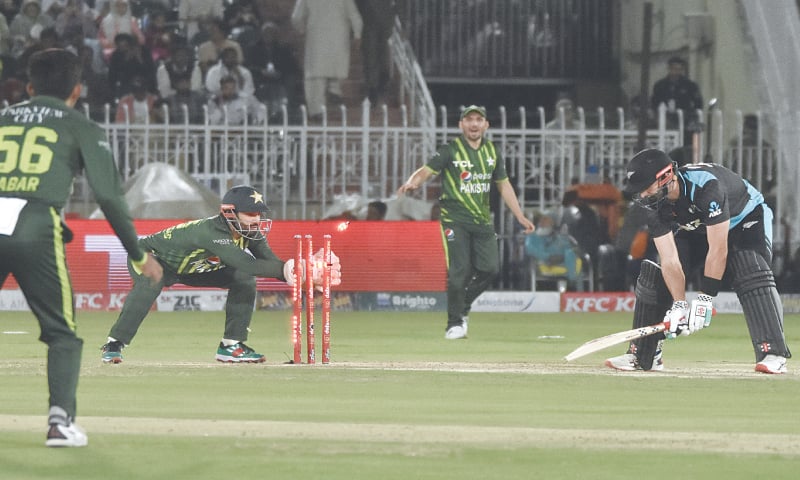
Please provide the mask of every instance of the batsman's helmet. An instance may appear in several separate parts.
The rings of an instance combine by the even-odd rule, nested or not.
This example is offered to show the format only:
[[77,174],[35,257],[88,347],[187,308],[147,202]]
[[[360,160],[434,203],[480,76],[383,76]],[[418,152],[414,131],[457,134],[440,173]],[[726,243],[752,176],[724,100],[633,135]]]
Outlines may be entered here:
[[[646,149],[637,153],[628,163],[625,184],[622,191],[638,203],[647,208],[654,209],[666,198],[669,184],[672,180],[676,169],[675,164],[667,154],[657,149]],[[658,182],[659,189],[656,194],[642,197],[641,193],[646,190],[655,182]]]
[[[265,238],[271,227],[271,219],[265,217],[269,209],[266,205],[263,195],[252,187],[243,185],[232,187],[224,196],[220,208],[220,214],[234,230],[246,238],[253,240],[260,240]],[[243,225],[237,214],[239,213],[259,214],[259,221]]]

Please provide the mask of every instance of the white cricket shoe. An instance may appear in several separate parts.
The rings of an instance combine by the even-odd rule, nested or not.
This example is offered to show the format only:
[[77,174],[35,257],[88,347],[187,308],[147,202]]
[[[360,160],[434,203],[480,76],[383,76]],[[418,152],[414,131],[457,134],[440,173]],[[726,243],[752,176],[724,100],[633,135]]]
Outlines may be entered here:
[[[627,353],[619,356],[610,358],[605,361],[605,366],[622,371],[629,371],[644,370],[639,364],[638,360],[635,354]],[[661,371],[664,369],[661,349],[658,350],[653,360],[651,371]]]
[[605,361],[606,366],[617,370],[626,371],[632,371],[636,370],[638,366],[638,362],[636,356],[630,353],[627,353],[622,355],[610,358]]
[[787,372],[786,361],[786,357],[770,354],[769,354],[755,365],[755,371],[768,374],[783,374]]
[[466,316],[462,316],[462,324],[464,332],[464,336],[466,337],[468,332],[468,325],[469,317],[465,315]]
[[46,447],[84,447],[88,445],[88,438],[84,430],[71,421],[67,426],[55,423],[51,424],[47,436]]
[[445,339],[451,340],[460,339],[466,338],[466,329],[461,325],[451,327],[447,330],[445,335]]

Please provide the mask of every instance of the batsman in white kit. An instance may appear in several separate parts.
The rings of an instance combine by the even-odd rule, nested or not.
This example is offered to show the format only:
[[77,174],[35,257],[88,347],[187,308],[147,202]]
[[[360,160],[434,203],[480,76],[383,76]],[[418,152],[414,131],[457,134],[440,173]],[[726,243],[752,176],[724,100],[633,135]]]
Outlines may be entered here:
[[[678,167],[663,150],[647,149],[636,154],[628,164],[624,192],[648,210],[648,227],[659,255],[660,265],[647,260],[643,262],[635,289],[636,301],[632,328],[639,328],[663,322],[664,332],[632,340],[626,353],[606,360],[606,366],[623,371],[646,370],[664,370],[663,354],[664,340],[692,334],[710,325],[714,298],[723,287],[729,285],[737,295],[742,307],[755,353],[755,371],[768,374],[781,374],[787,371],[786,363],[791,354],[785,342],[782,305],[771,267],[773,214],[760,192],[739,175],[720,165],[709,163],[690,164]],[[687,276],[697,268],[702,268],[697,298],[688,303],[686,293]]]

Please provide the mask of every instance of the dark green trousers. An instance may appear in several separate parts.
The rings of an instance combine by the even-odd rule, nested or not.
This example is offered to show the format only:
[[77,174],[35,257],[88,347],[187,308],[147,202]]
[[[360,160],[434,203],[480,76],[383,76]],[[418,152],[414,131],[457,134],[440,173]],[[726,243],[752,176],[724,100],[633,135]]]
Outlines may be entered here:
[[133,280],[133,287],[127,297],[117,320],[111,329],[109,335],[127,345],[131,343],[139,328],[163,288],[179,283],[190,286],[223,288],[228,290],[226,305],[226,320],[223,338],[242,341],[247,340],[249,327],[252,317],[256,293],[256,280],[252,275],[246,274],[229,267],[211,272],[187,275],[179,275],[164,266],[164,274],[161,282],[155,284],[148,278],[136,272],[128,259],[128,268]]
[[448,315],[447,328],[461,324],[463,316],[468,315],[474,300],[490,286],[499,272],[499,251],[496,234],[492,225],[475,225],[447,223],[442,222],[441,226],[445,252],[448,260],[447,290],[448,306]]
[[40,326],[40,340],[47,345],[47,369],[49,393],[49,405],[62,407],[71,418],[76,416],[76,394],[79,375],[83,341],[77,337],[76,332],[72,286],[66,262],[65,241],[71,240],[71,232],[63,228],[58,211],[53,207],[40,203],[29,202],[22,210],[13,234],[9,236],[0,234],[0,287],[11,272],[14,276]]

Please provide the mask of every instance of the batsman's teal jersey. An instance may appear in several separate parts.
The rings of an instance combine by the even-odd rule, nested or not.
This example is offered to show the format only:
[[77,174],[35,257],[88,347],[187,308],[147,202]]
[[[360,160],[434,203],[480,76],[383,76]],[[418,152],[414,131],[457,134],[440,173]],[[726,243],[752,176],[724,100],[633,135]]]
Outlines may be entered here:
[[462,136],[439,148],[434,156],[426,165],[433,173],[441,175],[442,191],[440,198],[441,220],[444,224],[448,222],[487,225],[491,225],[490,194],[492,183],[508,178],[504,162],[490,140],[483,139],[478,149],[473,149]]
[[31,100],[5,108],[0,113],[0,197],[14,197],[51,206],[60,211],[65,204],[71,192],[74,177],[84,171],[98,204],[128,252],[135,260],[142,260],[143,254],[137,244],[137,238],[128,207],[121,190],[119,174],[103,130],[86,116],[54,97],[38,96]]
[[277,257],[264,239],[258,241],[241,238],[235,241],[227,222],[220,216],[215,216],[176,225],[140,239],[141,247],[153,253],[165,267],[180,275],[190,275],[207,273],[230,267],[254,276],[276,278],[284,280],[283,271],[284,262]]

